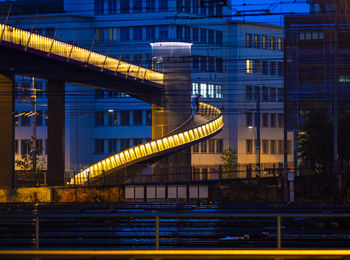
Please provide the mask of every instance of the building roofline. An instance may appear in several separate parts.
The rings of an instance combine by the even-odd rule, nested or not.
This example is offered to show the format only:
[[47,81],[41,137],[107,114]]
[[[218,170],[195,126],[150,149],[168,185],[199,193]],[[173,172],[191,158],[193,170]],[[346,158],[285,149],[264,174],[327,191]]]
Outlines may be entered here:
[[35,14],[23,15],[9,16],[8,20],[12,20],[20,18],[21,19],[28,19],[43,18],[62,17],[73,17],[78,18],[89,19],[94,20],[95,18],[91,16],[87,16],[74,14],[68,13],[56,13],[52,14]]
[[258,26],[264,27],[268,27],[282,29],[285,27],[277,25],[276,25],[264,23],[255,22],[235,21],[229,21],[226,23],[231,24],[242,24]]

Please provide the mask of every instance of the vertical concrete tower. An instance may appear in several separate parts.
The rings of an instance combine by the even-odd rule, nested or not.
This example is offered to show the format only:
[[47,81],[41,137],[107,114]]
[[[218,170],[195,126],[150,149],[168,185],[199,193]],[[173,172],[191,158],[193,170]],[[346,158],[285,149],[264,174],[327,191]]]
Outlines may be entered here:
[[[153,58],[153,68],[164,73],[164,86],[162,94],[160,106],[153,105],[152,110],[152,138],[155,139],[165,136],[175,131],[191,114],[191,43],[175,42],[159,42],[157,43],[151,43]],[[168,181],[183,180],[188,180],[191,176],[191,159],[190,148],[175,154],[159,162],[153,166],[154,170],[153,173],[159,175],[160,180]]]

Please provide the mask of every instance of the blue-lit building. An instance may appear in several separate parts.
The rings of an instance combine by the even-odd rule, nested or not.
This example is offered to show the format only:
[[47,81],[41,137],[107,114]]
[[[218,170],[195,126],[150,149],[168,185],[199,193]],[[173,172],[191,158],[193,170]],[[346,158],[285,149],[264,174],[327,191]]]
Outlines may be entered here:
[[[282,161],[282,151],[280,145],[282,141],[282,97],[283,82],[281,62],[283,58],[283,27],[230,21],[227,17],[231,12],[224,1],[180,0],[70,0],[54,1],[58,11],[54,12],[41,1],[35,0],[32,6],[32,12],[21,13],[28,1],[14,1],[14,5],[24,6],[12,10],[19,10],[9,17],[8,23],[23,28],[31,29],[59,40],[72,42],[83,47],[150,68],[155,65],[152,58],[150,43],[161,41],[176,41],[193,42],[192,51],[192,93],[222,108],[225,114],[225,128],[218,136],[192,147],[192,168],[203,177],[219,168],[222,150],[229,147],[237,151],[238,163],[255,163],[256,131],[255,120],[257,97],[261,102],[261,163],[274,163]],[[151,105],[121,93],[108,92],[101,89],[91,89],[67,84],[66,91],[66,172],[78,170],[111,154],[152,138]],[[20,115],[16,132],[16,144],[18,155],[26,152],[26,144],[32,135],[31,118]],[[45,124],[45,81],[36,79],[37,87],[43,89],[38,96],[38,109],[41,118],[36,128],[45,154],[46,129]],[[26,90],[30,88],[31,79],[20,79],[17,84],[20,95],[26,96]],[[19,101],[16,105],[17,114],[31,110],[30,104]],[[1,6],[2,15],[7,15],[8,3]]]

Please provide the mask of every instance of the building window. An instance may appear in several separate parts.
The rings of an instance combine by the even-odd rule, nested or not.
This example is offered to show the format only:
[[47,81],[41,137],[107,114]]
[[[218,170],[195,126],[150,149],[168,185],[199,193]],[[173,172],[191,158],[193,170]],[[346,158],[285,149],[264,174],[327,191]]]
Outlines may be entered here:
[[146,125],[152,125],[152,111],[151,110],[147,110],[146,113]]
[[283,88],[279,88],[278,91],[278,102],[283,102],[284,98],[284,92]]
[[169,36],[168,35],[168,26],[159,26],[159,39],[162,40],[167,40]]
[[133,12],[136,13],[134,12],[138,13],[142,12],[142,0],[133,0]]
[[199,84],[197,83],[192,83],[192,95],[199,95],[200,91],[199,93]]
[[267,113],[263,113],[262,116],[262,127],[268,127],[269,125],[269,114]]
[[208,57],[208,71],[210,72],[214,72],[215,70],[215,58],[213,57]]
[[270,63],[270,75],[276,75],[276,62],[272,61]]
[[283,76],[284,66],[283,62],[278,62],[278,74],[279,76]]
[[284,115],[280,113],[278,115],[278,126],[279,128],[283,128],[284,126]]
[[133,30],[133,40],[138,41],[142,40],[142,27],[134,27]]
[[191,28],[189,26],[185,26],[184,29],[184,35],[185,41],[190,41],[191,35]]
[[95,99],[96,98],[103,98],[104,96],[104,91],[99,89],[95,89],[94,92]]
[[207,97],[207,84],[201,83],[200,86],[200,95],[205,98]]
[[283,38],[280,38],[279,36],[278,41],[278,49],[279,51],[283,51],[284,46],[283,42]]
[[260,48],[260,36],[258,35],[254,35],[254,48]]
[[120,139],[120,143],[121,151],[123,151],[129,148],[130,146],[130,139]]
[[104,0],[95,0],[95,15],[99,15],[104,14]]
[[103,154],[104,152],[104,140],[102,139],[95,139],[95,154]]
[[104,41],[104,28],[96,28],[95,32],[96,34],[96,42],[99,42]]
[[263,35],[262,38],[262,47],[263,49],[267,49],[268,47],[268,37],[265,35]]
[[272,154],[276,154],[276,140],[270,140],[270,153]]
[[262,61],[262,74],[264,75],[268,75],[268,61]]
[[276,88],[270,88],[270,101],[272,102],[276,102]]
[[135,146],[139,145],[143,143],[143,139],[141,138],[137,138],[133,139],[133,146]]
[[155,27],[153,26],[147,26],[146,29],[146,40],[149,41],[153,41],[155,38]]
[[130,7],[129,0],[120,0],[120,13],[129,13],[130,11]]
[[221,58],[216,58],[216,72],[223,72],[223,59]]
[[215,86],[212,84],[208,84],[208,98],[215,98],[214,92],[215,90]]
[[214,31],[213,30],[209,30],[208,33],[208,43],[213,44],[214,44],[215,39],[214,35]]
[[109,28],[108,31],[108,40],[111,41],[116,41],[117,39],[117,28]]
[[96,111],[95,114],[95,126],[104,126],[104,112],[102,111]]
[[261,94],[263,95],[262,98],[263,102],[268,102],[269,100],[269,98],[268,87],[266,87],[264,86],[262,90],[263,93]]
[[246,46],[247,48],[251,48],[252,46],[252,35],[250,34],[246,34]]
[[194,70],[198,70],[199,68],[199,57],[197,56],[192,56],[192,67]]
[[206,70],[207,72],[207,58],[206,56],[202,56],[201,58],[200,56],[201,71],[205,72]]
[[201,153],[207,153],[207,142],[205,141],[203,141],[199,144],[201,144]]
[[117,139],[109,139],[108,142],[108,153],[111,154],[115,154],[117,151]]
[[115,111],[110,110],[109,112],[108,110],[108,125],[111,126],[116,126],[117,124],[117,112]]
[[268,140],[262,140],[262,154],[268,154],[269,153]]
[[218,44],[222,44],[223,42],[223,33],[221,31],[217,31],[216,34],[216,43]]
[[255,87],[254,88],[254,101],[259,101],[260,99],[260,88],[261,87],[257,86]]
[[249,101],[253,100],[253,97],[252,86],[246,86],[246,100]]
[[200,29],[201,35],[201,43],[207,43],[207,30],[205,29]]
[[159,10],[162,11],[168,11],[168,0],[159,0]]
[[108,0],[108,13],[111,14],[116,14],[117,12],[117,0]]
[[270,116],[270,127],[276,127],[276,114],[275,113],[271,113]]
[[247,59],[246,62],[246,73],[248,74],[252,74],[253,72],[253,60],[249,59]]
[[120,114],[120,125],[125,126],[130,125],[130,115],[129,111],[121,111]]
[[151,12],[155,11],[155,0],[146,0],[146,12]]
[[24,155],[29,154],[31,149],[31,141],[29,140],[21,140],[21,154]]
[[142,117],[143,111],[141,110],[136,110],[138,111],[133,111],[133,125],[142,125]]
[[223,151],[223,139],[216,139],[216,153],[222,153]]
[[215,90],[216,96],[217,99],[222,99],[223,98],[222,91],[222,85],[215,85],[216,91]]
[[247,139],[246,142],[246,153],[248,154],[252,154],[253,152],[253,143],[252,139]]
[[120,28],[120,40],[123,41],[128,41],[130,40],[129,29],[128,27],[124,27]]
[[283,154],[284,146],[284,144],[283,140],[278,140],[278,154]]
[[194,42],[198,42],[199,40],[199,29],[197,28],[192,28],[192,37]]
[[208,141],[209,149],[209,153],[214,153],[215,151],[215,139],[209,139]]
[[277,39],[273,36],[270,36],[270,49],[273,50],[275,49],[275,39]]
[[254,67],[254,73],[256,74],[260,74],[260,61],[258,60],[254,60],[253,69]]
[[247,114],[246,112],[246,126],[248,127],[252,127],[253,125],[253,113],[248,112]]
[[199,143],[197,143],[193,145],[192,148],[192,152],[195,153],[199,153]]

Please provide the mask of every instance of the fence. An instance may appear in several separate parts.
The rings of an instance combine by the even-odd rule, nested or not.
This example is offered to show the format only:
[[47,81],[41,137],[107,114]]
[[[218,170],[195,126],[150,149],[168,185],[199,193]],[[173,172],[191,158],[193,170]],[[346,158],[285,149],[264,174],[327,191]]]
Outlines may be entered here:
[[[332,258],[341,258],[345,256],[350,256],[350,250],[346,249],[339,249],[337,250],[325,248],[321,249],[290,250],[286,248],[282,248],[282,224],[282,219],[292,218],[296,219],[306,218],[313,219],[324,218],[329,219],[342,218],[350,218],[350,214],[285,214],[281,213],[271,214],[248,214],[215,214],[189,214],[185,213],[181,214],[161,213],[155,214],[151,213],[147,214],[141,213],[126,214],[122,213],[116,214],[95,214],[91,214],[0,214],[2,221],[6,219],[25,219],[34,220],[35,226],[33,237],[35,251],[23,248],[17,250],[12,248],[0,250],[0,256],[54,256],[58,257],[67,256],[93,256],[97,257],[110,256],[133,256],[132,260],[138,257],[160,259],[161,257],[182,259],[195,256],[209,258],[216,258],[225,256],[247,258],[268,258],[275,257],[279,259],[285,257],[290,258],[313,257],[323,258],[327,259]],[[190,249],[185,249],[175,250],[171,248],[160,250],[161,245],[160,228],[160,220],[169,219],[223,219],[246,218],[250,219],[273,218],[276,220],[276,248],[240,250],[234,249],[223,249],[219,250],[207,249],[196,250]],[[58,248],[54,250],[47,250],[40,247],[40,222],[50,219],[78,219],[82,221],[88,219],[106,221],[113,219],[154,219],[154,249],[140,250],[141,249],[125,250],[108,249],[92,250],[66,250]],[[135,242],[137,245],[137,238]]]

